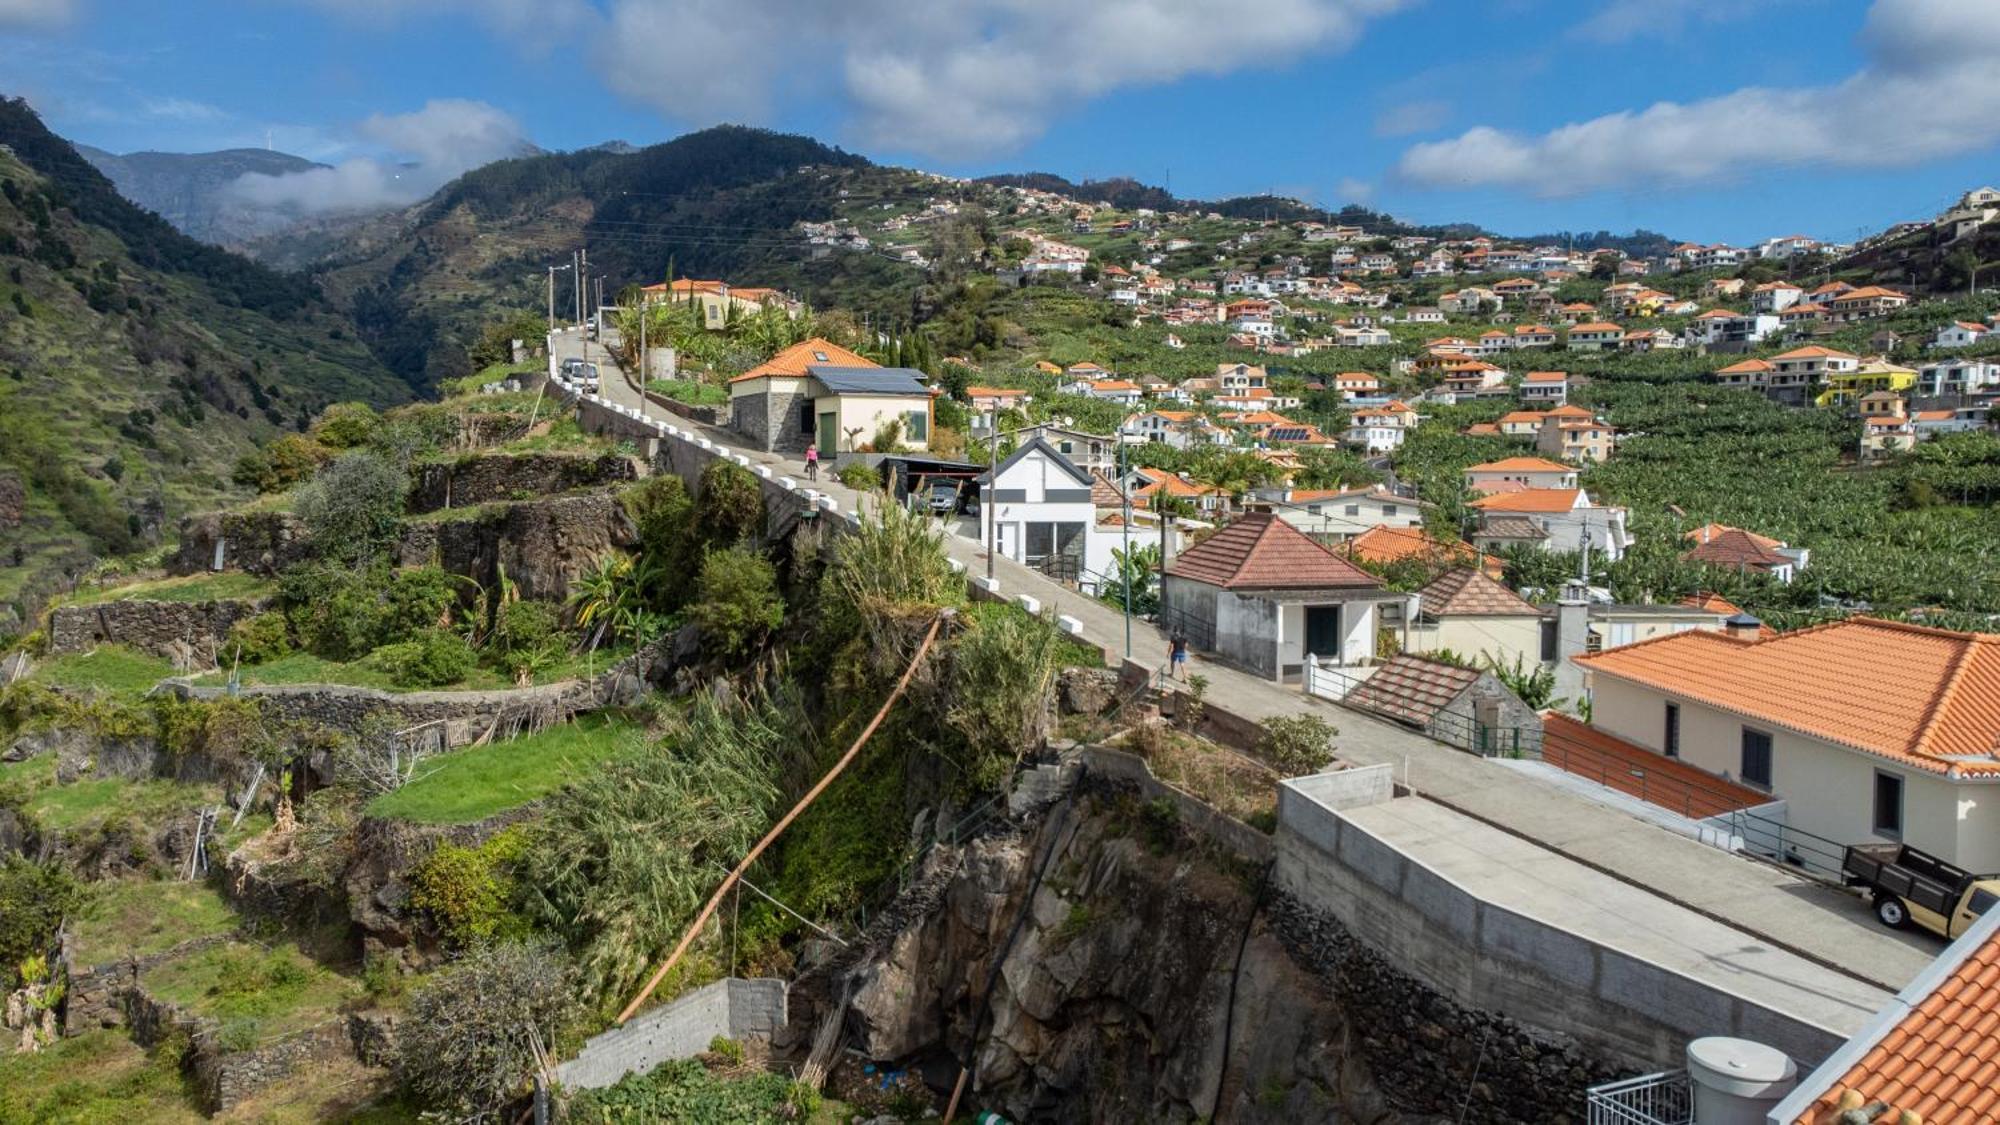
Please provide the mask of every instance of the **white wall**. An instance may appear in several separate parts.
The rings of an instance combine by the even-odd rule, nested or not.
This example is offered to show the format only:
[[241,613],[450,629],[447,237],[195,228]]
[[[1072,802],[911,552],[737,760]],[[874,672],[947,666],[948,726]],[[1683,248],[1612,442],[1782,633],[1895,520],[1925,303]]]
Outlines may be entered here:
[[[1001,471],[995,486],[995,493],[1022,491],[1027,500],[988,504],[982,499],[982,538],[987,520],[997,518],[1001,554],[1021,562],[1026,540],[1023,525],[1030,523],[1073,523],[1082,525],[1084,538],[1083,566],[1098,574],[1108,573],[1112,565],[1111,550],[1122,544],[1122,536],[1115,540],[1098,529],[1096,509],[1088,497],[1089,485],[1080,483],[1037,449]],[[1082,500],[1048,500],[1051,491],[1083,492]],[[1135,527],[1133,538],[1136,545],[1157,541],[1157,531],[1150,541]]]
[[1491,654],[1495,659],[1511,665],[1518,655],[1531,666],[1541,663],[1542,637],[1542,619],[1538,614],[1511,616],[1487,615],[1453,615],[1433,623],[1412,623],[1408,631],[1407,650],[1418,655],[1446,649],[1475,661],[1483,654]]
[[[1680,757],[1709,772],[1741,778],[1741,731],[1747,726],[1772,735],[1772,791],[1788,803],[1790,826],[1845,844],[1884,840],[1873,831],[1874,777],[1879,770],[1904,779],[1904,828],[1901,841],[1975,871],[2000,870],[2000,782],[1954,782],[1938,774],[1901,765],[1895,761],[1752,721],[1705,705],[1680,701]],[[1656,752],[1662,749],[1665,729],[1664,706],[1669,697],[1651,689],[1592,674],[1592,724]]]
[[[868,396],[840,395],[832,398],[839,403],[837,425],[839,432],[836,436],[841,451],[851,451],[854,446],[870,442],[879,427],[890,418],[902,420],[911,412],[928,413],[930,405],[929,396]],[[928,449],[928,436],[922,442],[910,439],[906,423],[900,449]],[[826,409],[827,398],[815,399],[815,416]],[[850,440],[848,432],[857,428],[862,431]]]

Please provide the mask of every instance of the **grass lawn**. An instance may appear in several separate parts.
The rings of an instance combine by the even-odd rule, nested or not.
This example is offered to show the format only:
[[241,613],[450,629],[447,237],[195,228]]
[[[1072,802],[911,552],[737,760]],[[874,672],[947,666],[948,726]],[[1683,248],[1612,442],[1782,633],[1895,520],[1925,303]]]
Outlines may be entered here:
[[143,600],[190,603],[229,599],[255,599],[274,593],[277,585],[268,579],[244,573],[227,571],[157,579],[95,589],[79,589],[67,604],[86,605],[118,601]]
[[472,823],[552,793],[580,774],[642,751],[645,744],[643,727],[622,720],[588,716],[571,723],[492,745],[462,749],[438,757],[419,766],[419,779],[373,800],[367,808],[368,815],[437,824]]
[[91,897],[72,924],[73,941],[81,964],[99,964],[127,956],[142,957],[166,951],[183,941],[233,931],[240,920],[219,892],[205,882],[160,882],[131,880],[93,884]]
[[100,778],[46,786],[28,798],[26,808],[44,829],[62,831],[87,827],[126,814],[142,825],[158,826],[160,822],[220,799],[220,789],[214,786],[185,783],[159,779]]
[[648,389],[667,398],[692,405],[709,405],[720,406],[728,403],[730,395],[727,387],[695,380],[675,379],[654,379],[648,385]]
[[55,686],[83,689],[94,688],[114,693],[138,695],[154,687],[160,680],[176,674],[170,661],[114,645],[104,645],[90,652],[55,657],[37,665],[30,678]]
[[152,1057],[119,1030],[92,1030],[82,1035],[60,1040],[37,1053],[0,1052],[0,1122],[32,1122],[50,1125],[91,1125],[110,1120],[126,1125],[195,1125],[206,1120],[197,1108],[173,1063]]
[[152,994],[222,1022],[222,1041],[229,1050],[252,1050],[279,1036],[319,1024],[363,991],[358,982],[327,969],[289,942],[266,949],[250,944],[231,942],[176,959],[143,973],[142,984]]
[[[346,663],[328,660],[306,653],[296,653],[258,665],[244,665],[239,672],[244,685],[282,685],[327,683],[371,688],[392,692],[427,690],[486,690],[507,689],[517,686],[509,676],[484,666],[475,667],[464,681],[441,688],[410,688],[397,686],[383,673],[364,659]],[[630,646],[600,648],[595,655],[569,654],[543,671],[534,683],[546,684],[598,674],[632,652]],[[227,672],[219,671],[197,678],[195,683],[217,685],[227,683]]]

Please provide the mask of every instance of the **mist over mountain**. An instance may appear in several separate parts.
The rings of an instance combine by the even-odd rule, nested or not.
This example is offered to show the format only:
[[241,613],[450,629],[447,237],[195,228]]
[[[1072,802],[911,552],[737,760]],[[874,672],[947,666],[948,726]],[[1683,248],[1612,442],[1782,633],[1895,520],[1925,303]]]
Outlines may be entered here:
[[246,173],[278,177],[328,166],[290,154],[262,149],[240,148],[201,153],[139,152],[116,154],[84,144],[75,144],[76,152],[105,175],[126,199],[157,214],[185,234],[218,245],[237,247],[297,222],[297,215],[287,207],[257,203],[230,190]]

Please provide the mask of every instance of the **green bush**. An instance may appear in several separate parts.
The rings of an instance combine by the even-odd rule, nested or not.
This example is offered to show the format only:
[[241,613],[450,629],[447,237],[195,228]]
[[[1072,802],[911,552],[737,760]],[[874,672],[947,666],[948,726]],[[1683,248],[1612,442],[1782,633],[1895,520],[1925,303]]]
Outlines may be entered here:
[[289,623],[302,648],[327,660],[346,661],[360,658],[377,646],[380,637],[382,613],[380,590],[387,580],[385,573],[332,566],[302,566],[286,571],[280,579],[281,598]]
[[349,451],[326,465],[296,492],[295,511],[311,536],[314,549],[321,558],[338,564],[353,565],[373,559],[394,537],[403,514],[409,483],[404,473],[386,459],[372,452]]
[[1297,714],[1269,718],[1262,723],[1264,730],[1256,745],[1257,752],[1287,776],[1298,776],[1317,772],[1332,762],[1334,757],[1333,738],[1339,732],[1333,725],[1317,715]]
[[350,402],[332,404],[325,408],[313,424],[310,431],[312,437],[322,444],[333,449],[352,449],[367,443],[381,421],[379,415],[365,403]]
[[696,505],[697,525],[706,543],[713,546],[733,546],[761,535],[764,529],[765,509],[761,487],[757,477],[748,470],[729,461],[717,460],[704,469],[699,480],[699,499]]
[[514,910],[514,872],[529,840],[525,829],[513,826],[474,848],[444,842],[411,871],[410,905],[430,915],[450,948],[467,949],[496,941],[527,937],[528,925]]
[[494,650],[502,654],[536,653],[559,639],[560,627],[558,612],[552,604],[537,601],[517,600],[503,604],[496,616],[495,629],[490,643]]
[[283,613],[275,610],[260,613],[239,620],[232,625],[223,653],[230,659],[253,665],[277,659],[289,654],[294,650],[290,635],[289,623]]
[[865,493],[880,492],[883,487],[882,478],[876,470],[861,462],[852,462],[838,469],[835,479],[848,488]]
[[399,688],[435,688],[448,686],[463,681],[475,666],[475,654],[463,638],[441,628],[422,631],[415,639],[379,647],[369,656],[368,662],[383,672]]
[[418,567],[395,570],[390,576],[376,637],[377,643],[388,644],[411,640],[428,630],[448,627],[460,591],[466,585],[460,577],[435,567]]
[[534,1034],[547,1046],[574,1011],[568,969],[559,951],[543,944],[505,943],[484,948],[442,971],[412,992],[406,1015],[397,1025],[397,1073],[405,1087],[428,1105],[453,1112],[454,1118],[486,1118],[523,1090],[535,1067]]
[[580,1125],[607,1125],[631,1121],[653,1121],[725,1123],[805,1122],[821,1109],[821,1095],[807,1085],[768,1071],[731,1078],[709,1072],[697,1059],[672,1060],[643,1075],[633,1075],[608,1088],[581,1091],[568,1107],[569,1120]]
[[744,656],[757,648],[784,620],[784,602],[778,590],[775,568],[762,555],[744,547],[709,551],[702,565],[691,615],[701,629],[703,644],[712,652],[731,657]]
[[33,862],[15,854],[0,860],[0,976],[10,992],[16,981],[16,969],[30,957],[45,953],[64,917],[83,903],[83,890],[74,877],[58,866]]
[[305,435],[287,434],[277,438],[265,446],[238,458],[231,477],[238,484],[255,488],[262,493],[282,492],[311,477],[332,455],[332,451]]

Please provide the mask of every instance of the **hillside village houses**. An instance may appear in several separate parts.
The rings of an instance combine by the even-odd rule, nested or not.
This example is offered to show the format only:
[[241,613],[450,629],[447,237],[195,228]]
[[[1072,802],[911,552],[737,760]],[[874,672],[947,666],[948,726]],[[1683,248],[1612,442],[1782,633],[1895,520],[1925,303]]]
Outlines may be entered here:
[[1393,400],[1381,406],[1355,409],[1350,416],[1350,426],[1344,437],[1345,442],[1372,454],[1392,452],[1400,447],[1407,433],[1416,427],[1419,417],[1414,408],[1399,400]]
[[1578,552],[1586,548],[1614,562],[1634,543],[1626,525],[1626,513],[1623,508],[1596,504],[1584,489],[1572,488],[1525,488],[1497,492],[1475,498],[1467,505],[1475,511],[1479,523],[1471,535],[1475,547],[1495,552],[1516,546],[1556,552]]
[[928,386],[928,376],[913,369],[887,368],[822,338],[813,338],[792,346],[729,381],[731,427],[763,450],[796,452],[815,442],[824,454],[856,451],[893,431],[896,449],[874,451],[927,450],[933,426],[934,399],[941,392]]

